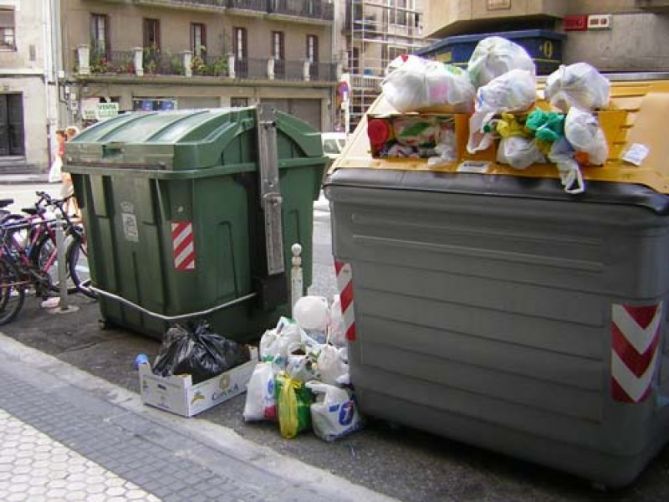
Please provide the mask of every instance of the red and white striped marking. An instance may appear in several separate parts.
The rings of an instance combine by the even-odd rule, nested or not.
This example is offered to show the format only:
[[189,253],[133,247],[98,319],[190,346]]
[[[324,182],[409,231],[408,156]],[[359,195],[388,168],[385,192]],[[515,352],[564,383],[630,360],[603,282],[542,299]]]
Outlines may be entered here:
[[353,298],[352,272],[350,264],[337,261],[335,261],[335,266],[338,288],[340,293],[341,307],[346,330],[345,334],[348,341],[352,342],[356,340],[356,335]]
[[189,271],[195,269],[195,252],[193,230],[192,223],[188,221],[171,222],[172,240],[174,266],[177,271]]
[[661,303],[656,305],[644,306],[634,306],[613,304],[612,309],[612,338],[611,361],[612,396],[615,401],[630,403],[638,403],[644,401],[651,394],[651,388],[659,353],[662,314],[663,308]]

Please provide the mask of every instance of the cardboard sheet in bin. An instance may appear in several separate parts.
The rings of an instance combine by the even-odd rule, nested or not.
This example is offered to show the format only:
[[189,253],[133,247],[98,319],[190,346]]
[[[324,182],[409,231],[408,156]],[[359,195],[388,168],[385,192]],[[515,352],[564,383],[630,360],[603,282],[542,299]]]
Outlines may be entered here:
[[142,364],[139,368],[139,375],[142,401],[147,405],[153,406],[185,417],[191,417],[228,400],[246,391],[246,386],[253,372],[258,359],[257,349],[252,347],[250,351],[250,360],[219,375],[194,385],[190,375],[176,375],[164,377],[152,373],[150,363]]

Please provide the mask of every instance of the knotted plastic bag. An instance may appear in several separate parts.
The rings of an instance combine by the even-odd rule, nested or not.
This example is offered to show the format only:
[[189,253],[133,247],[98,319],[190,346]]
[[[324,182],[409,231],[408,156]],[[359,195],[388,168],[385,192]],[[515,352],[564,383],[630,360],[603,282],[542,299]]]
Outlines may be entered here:
[[298,325],[292,320],[282,316],[279,321],[276,328],[265,332],[261,338],[259,350],[261,360],[273,362],[277,369],[284,369],[287,361],[288,355],[300,349],[306,336]]
[[525,126],[538,140],[548,143],[552,143],[564,137],[564,129],[565,117],[562,113],[548,112],[537,108],[530,113],[526,121]]
[[563,138],[553,143],[548,157],[551,162],[556,164],[560,177],[565,192],[573,195],[585,192],[585,185],[579,165],[574,158],[575,152],[565,137]]
[[169,328],[164,337],[162,345],[153,365],[152,370],[154,374],[164,376],[186,374],[191,375],[194,384],[207,380],[243,363],[249,361],[250,355],[248,347],[239,344],[210,331],[208,324],[204,321],[187,328],[179,325]]
[[596,118],[592,113],[581,110],[576,107],[572,107],[568,113],[565,122],[565,136],[575,151],[580,152],[585,152],[588,156],[588,163],[592,165],[603,165],[606,161],[608,157],[608,144],[605,136]]
[[473,84],[477,88],[487,84],[494,79],[512,70],[526,70],[533,76],[537,73],[535,65],[525,48],[505,38],[494,36],[482,39],[477,45],[469,61],[467,69]]
[[292,378],[283,371],[276,376],[275,386],[277,405],[277,409],[280,431],[282,437],[290,439],[295,437],[301,432],[308,429],[311,425],[311,417],[310,406],[313,401],[313,395],[303,382]]
[[349,365],[347,359],[347,353],[345,349],[337,348],[331,345],[326,344],[319,347],[317,354],[316,362],[320,379],[324,383],[333,385],[338,384],[348,384],[350,380],[349,373]]
[[388,68],[390,72],[382,83],[383,94],[388,102],[400,112],[406,112],[415,111],[433,106],[450,105],[454,107],[453,111],[467,112],[471,110],[475,91],[466,72],[454,66],[420,58],[412,55],[399,57],[392,61]]
[[341,438],[362,428],[363,422],[355,403],[348,390],[317,382],[309,382],[305,385],[316,395],[316,400],[311,406],[311,416],[314,433],[320,438],[329,442]]
[[320,343],[326,342],[326,333],[329,322],[329,308],[327,298],[320,296],[303,296],[295,304],[293,308],[293,316],[298,325],[311,337]]
[[245,421],[255,421],[268,420],[272,421],[276,420],[276,401],[274,385],[275,375],[271,362],[260,362],[256,366],[252,375],[247,385],[247,391],[245,404],[243,415]]
[[535,140],[520,136],[509,136],[501,139],[497,152],[497,162],[503,164],[507,164],[516,169],[525,169],[535,163],[545,163],[546,159],[537,146]]
[[562,65],[546,79],[545,97],[551,104],[566,113],[573,106],[586,110],[592,110],[607,107],[609,100],[610,82],[593,67],[587,63],[581,62],[567,66]]
[[495,115],[508,112],[524,111],[534,104],[536,97],[536,80],[533,74],[525,70],[513,70],[496,78],[486,85],[478,89],[475,107],[475,112],[470,118],[470,135],[467,147],[468,153],[474,153],[488,148],[493,143],[494,137],[492,133],[484,128],[492,120]]

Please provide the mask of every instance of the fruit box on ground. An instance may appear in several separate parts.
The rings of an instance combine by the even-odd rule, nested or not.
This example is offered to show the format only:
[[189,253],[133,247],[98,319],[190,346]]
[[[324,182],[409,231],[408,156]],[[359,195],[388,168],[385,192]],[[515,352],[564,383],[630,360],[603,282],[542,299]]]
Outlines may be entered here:
[[246,386],[253,372],[258,360],[258,353],[256,348],[250,347],[250,360],[221,374],[197,384],[193,384],[191,375],[174,375],[165,377],[153,374],[149,362],[139,365],[139,372],[141,395],[144,404],[152,406],[186,417],[191,417],[246,391]]

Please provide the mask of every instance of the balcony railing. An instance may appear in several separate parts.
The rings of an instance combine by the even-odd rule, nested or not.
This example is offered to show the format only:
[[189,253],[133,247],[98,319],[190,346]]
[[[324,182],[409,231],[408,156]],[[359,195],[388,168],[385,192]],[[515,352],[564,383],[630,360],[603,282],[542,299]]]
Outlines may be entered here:
[[209,55],[193,56],[192,51],[185,51],[175,54],[166,50],[136,47],[129,51],[117,51],[91,50],[88,45],[82,44],[76,50],[73,71],[81,77],[92,74],[150,76],[172,76],[181,75],[186,77],[201,76],[224,78],[256,80],[306,81],[337,82],[341,69],[337,63],[327,62],[312,63],[293,60],[280,60],[269,58],[250,58],[238,59],[231,55]]
[[334,18],[334,5],[324,0],[227,0],[227,5],[229,8],[247,10],[296,17],[325,20],[331,22]]

